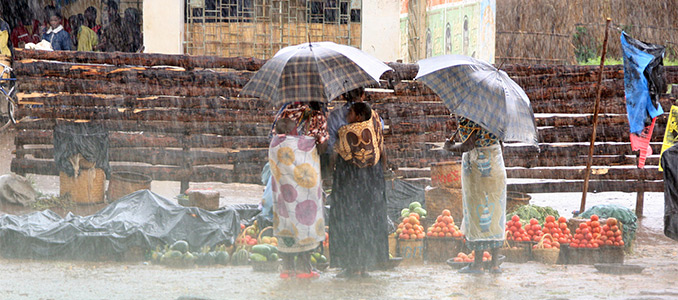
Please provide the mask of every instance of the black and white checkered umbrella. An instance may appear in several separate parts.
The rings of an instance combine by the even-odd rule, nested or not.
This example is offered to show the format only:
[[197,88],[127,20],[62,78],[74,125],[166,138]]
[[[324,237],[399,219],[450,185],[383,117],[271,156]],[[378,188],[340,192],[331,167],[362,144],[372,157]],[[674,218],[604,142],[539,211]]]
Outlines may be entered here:
[[318,42],[286,47],[277,52],[275,56],[267,61],[262,67],[242,89],[241,94],[248,95],[270,100],[275,105],[280,105],[292,102],[309,102],[313,101],[328,102],[346,92],[361,87],[366,87],[377,84],[380,77],[383,73],[391,68],[374,57],[356,48],[329,42]]

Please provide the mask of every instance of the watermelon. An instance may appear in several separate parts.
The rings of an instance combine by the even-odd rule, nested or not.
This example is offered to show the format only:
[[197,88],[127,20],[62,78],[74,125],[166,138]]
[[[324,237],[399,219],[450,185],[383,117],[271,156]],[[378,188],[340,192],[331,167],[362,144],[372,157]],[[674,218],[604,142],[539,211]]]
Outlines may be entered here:
[[189,251],[189,246],[187,242],[183,240],[179,240],[170,246],[170,250],[174,250],[179,251],[183,254],[184,254]]
[[233,255],[232,260],[233,265],[246,265],[248,262],[249,257],[249,253],[246,249],[242,248],[238,249]]
[[229,260],[229,256],[228,252],[223,251],[220,251],[216,252],[216,263],[221,265],[225,265],[227,264]]

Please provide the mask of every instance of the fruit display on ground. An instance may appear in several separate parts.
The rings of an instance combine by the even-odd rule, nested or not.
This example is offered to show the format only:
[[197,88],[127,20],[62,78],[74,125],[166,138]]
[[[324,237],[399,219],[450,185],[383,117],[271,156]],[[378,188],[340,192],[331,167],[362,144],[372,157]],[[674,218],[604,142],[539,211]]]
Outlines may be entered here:
[[602,231],[599,239],[602,243],[599,245],[623,247],[624,246],[624,242],[622,238],[622,224],[615,218],[608,218],[605,225],[602,226]]
[[425,235],[424,232],[424,227],[420,223],[420,216],[416,213],[409,213],[408,217],[404,217],[402,221],[398,226],[396,233],[399,239],[404,240],[408,240],[423,239]]
[[189,268],[198,265],[204,266],[209,265],[227,265],[230,260],[229,250],[233,250],[233,246],[217,245],[213,251],[207,246],[203,247],[197,252],[193,252],[189,251],[190,247],[186,241],[180,240],[171,245],[159,246],[151,252],[150,258],[152,263],[178,268]]
[[427,229],[426,236],[432,238],[440,238],[445,237],[462,238],[463,235],[459,229],[454,223],[454,220],[451,214],[450,210],[446,209],[442,211],[441,215],[437,216],[435,223]]
[[600,245],[600,239],[601,233],[603,228],[600,226],[599,219],[598,215],[592,215],[590,220],[579,224],[579,228],[575,229],[575,234],[571,243],[570,242],[570,247],[575,248],[598,248]]
[[279,259],[278,251],[277,247],[270,244],[260,244],[253,246],[249,255],[249,259],[253,261],[260,262],[270,261],[277,262]]
[[528,237],[527,241],[532,241],[537,242],[541,239],[543,232],[538,220],[534,218],[530,219],[529,223],[524,226],[524,230],[526,231]]
[[427,211],[423,208],[419,202],[416,201],[409,204],[408,208],[403,208],[401,211],[401,217],[405,217],[410,215],[412,213],[416,213],[422,218],[426,218],[427,216]]
[[[455,262],[473,262],[475,259],[475,251],[473,251],[469,254],[466,254],[460,251],[457,255],[453,260]],[[483,254],[483,262],[490,261],[491,261],[492,257],[488,251],[484,251]]]
[[512,240],[518,242],[524,242],[531,241],[531,239],[527,232],[523,226],[519,216],[514,214],[509,221],[507,221],[505,230],[508,232],[507,237],[508,240]]

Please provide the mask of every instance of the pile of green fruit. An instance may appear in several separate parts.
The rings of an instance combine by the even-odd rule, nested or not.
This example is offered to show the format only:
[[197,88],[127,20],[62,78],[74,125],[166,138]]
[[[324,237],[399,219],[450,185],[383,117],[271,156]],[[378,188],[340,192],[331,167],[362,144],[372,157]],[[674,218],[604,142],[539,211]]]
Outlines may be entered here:
[[415,201],[416,202],[411,202],[408,207],[401,210],[401,217],[406,218],[404,217],[409,217],[410,213],[417,213],[420,217],[425,218],[427,214],[427,212],[422,206],[419,202]]
[[228,252],[229,247],[222,245],[217,246],[214,251],[210,251],[210,247],[208,246],[203,247],[199,252],[189,252],[189,245],[185,240],[180,240],[170,245],[162,246],[158,245],[155,250],[151,251],[150,259],[152,263],[178,268],[188,268],[197,265],[224,265],[228,264],[230,256]]
[[276,262],[279,260],[278,251],[277,247],[269,244],[261,244],[252,246],[251,253],[248,258],[252,261],[260,262],[264,262],[269,261]]
[[327,258],[322,254],[318,252],[314,252],[311,256],[310,261],[311,259],[311,263],[314,267],[318,268],[318,264],[326,264],[327,262]]

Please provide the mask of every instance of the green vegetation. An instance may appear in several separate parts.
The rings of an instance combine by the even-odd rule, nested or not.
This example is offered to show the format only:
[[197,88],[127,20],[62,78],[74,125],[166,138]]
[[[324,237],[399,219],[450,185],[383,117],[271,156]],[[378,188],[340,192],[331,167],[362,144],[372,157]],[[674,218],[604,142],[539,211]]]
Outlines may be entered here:
[[75,202],[73,201],[71,197],[68,193],[62,196],[54,195],[47,195],[39,193],[37,201],[31,204],[31,208],[38,210],[42,210],[54,208],[60,208],[67,209],[71,208],[75,206]]
[[[612,58],[606,57],[605,64],[606,65],[619,65],[623,64],[623,59],[621,58]],[[599,65],[600,63],[600,56],[584,61],[583,62],[579,61],[579,65]],[[678,60],[664,60],[664,66],[678,66]]]

